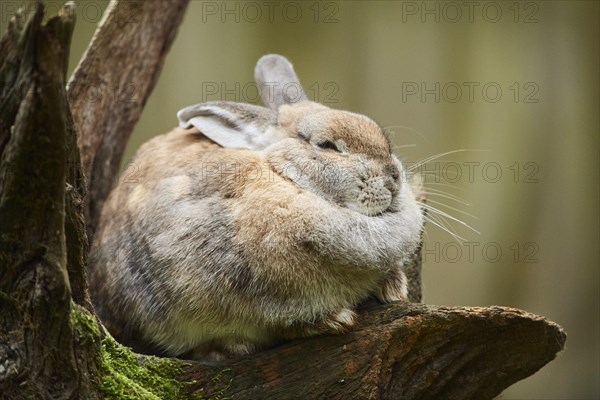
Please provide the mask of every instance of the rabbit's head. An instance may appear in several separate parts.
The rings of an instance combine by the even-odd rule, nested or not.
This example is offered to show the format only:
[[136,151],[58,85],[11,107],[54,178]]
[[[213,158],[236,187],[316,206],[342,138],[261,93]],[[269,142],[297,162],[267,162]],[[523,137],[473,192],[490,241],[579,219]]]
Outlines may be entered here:
[[214,102],[195,105],[181,110],[178,115],[182,127],[195,126],[205,135],[223,147],[249,149],[263,152],[267,161],[277,173],[296,183],[300,188],[310,191],[335,203],[366,215],[372,216],[387,212],[401,211],[406,201],[414,202],[415,198],[407,184],[407,174],[398,158],[392,153],[390,143],[379,125],[364,115],[332,109],[318,103],[308,101],[302,89],[291,64],[284,57],[276,55],[266,55],[258,61],[255,74],[266,107],[230,102]]

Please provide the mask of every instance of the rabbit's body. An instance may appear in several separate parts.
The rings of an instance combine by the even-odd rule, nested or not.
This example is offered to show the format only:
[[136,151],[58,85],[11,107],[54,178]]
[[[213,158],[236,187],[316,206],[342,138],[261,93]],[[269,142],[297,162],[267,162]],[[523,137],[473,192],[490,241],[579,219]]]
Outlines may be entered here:
[[[213,119],[196,121],[202,130],[177,128],[142,145],[132,162],[134,174],[119,183],[107,199],[95,238],[91,270],[92,294],[99,315],[113,335],[131,345],[168,355],[187,355],[197,358],[216,350],[239,355],[284,339],[324,332],[340,332],[355,323],[352,308],[374,292],[383,302],[404,299],[407,285],[400,267],[419,242],[423,216],[399,161],[392,154],[380,128],[364,116],[330,109],[304,100],[296,104],[280,106],[276,116],[255,106],[232,106],[225,103],[209,103],[194,114]],[[214,127],[215,114],[240,131],[259,132],[259,145],[248,146],[253,150],[224,147],[214,142],[213,129],[220,135],[227,127]],[[320,136],[336,132],[325,147]],[[329,144],[345,148],[333,152]]]

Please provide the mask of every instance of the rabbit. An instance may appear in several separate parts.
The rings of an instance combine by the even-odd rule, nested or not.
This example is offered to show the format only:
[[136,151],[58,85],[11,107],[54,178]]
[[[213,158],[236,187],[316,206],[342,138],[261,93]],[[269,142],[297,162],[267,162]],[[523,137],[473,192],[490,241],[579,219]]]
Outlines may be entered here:
[[199,360],[246,355],[287,340],[321,334],[342,334],[356,323],[355,307],[372,294],[385,303],[407,299],[407,281],[401,266],[419,246],[423,222],[419,185],[411,185],[408,172],[393,152],[381,127],[364,115],[332,109],[308,100],[288,59],[278,55],[266,55],[257,62],[255,74],[266,107],[233,102],[209,102],[190,106],[178,112],[180,126],[143,144],[131,161],[136,173],[115,185],[104,205],[92,247],[89,276],[92,297],[99,317],[115,338],[141,352]]

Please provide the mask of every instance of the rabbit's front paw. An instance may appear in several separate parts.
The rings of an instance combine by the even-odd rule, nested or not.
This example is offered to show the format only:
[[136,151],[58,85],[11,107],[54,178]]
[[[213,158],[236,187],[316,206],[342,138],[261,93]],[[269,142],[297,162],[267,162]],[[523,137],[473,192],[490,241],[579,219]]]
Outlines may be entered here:
[[357,317],[355,312],[347,308],[343,308],[326,316],[311,324],[305,324],[287,332],[287,337],[290,338],[309,337],[324,334],[333,334],[337,335],[342,334],[350,330],[355,325]]
[[380,284],[375,294],[379,301],[383,303],[389,303],[399,301],[406,301],[408,298],[408,285],[406,276],[400,267],[397,267],[390,272],[383,280]]
[[317,328],[319,330],[323,333],[340,334],[344,333],[348,331],[354,326],[356,322],[357,316],[355,312],[351,310],[346,308],[342,308],[319,321]]

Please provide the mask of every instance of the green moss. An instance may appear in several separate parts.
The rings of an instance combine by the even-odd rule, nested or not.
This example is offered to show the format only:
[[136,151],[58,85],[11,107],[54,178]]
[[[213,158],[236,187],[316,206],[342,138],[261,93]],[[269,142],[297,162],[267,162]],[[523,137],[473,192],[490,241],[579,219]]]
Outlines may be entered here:
[[[209,400],[233,400],[233,397],[224,397],[224,394],[228,391],[231,384],[231,379],[228,384],[219,389],[216,389],[212,395]],[[214,374],[210,379],[214,383],[220,383],[224,373],[231,371],[227,368]]]
[[[120,344],[108,334],[100,339],[100,331],[95,318],[76,304],[72,303],[71,320],[74,331],[81,344],[95,344],[100,340],[100,354],[97,361],[99,373],[99,389],[105,399],[114,400],[200,400],[204,399],[202,389],[190,394],[188,388],[193,382],[181,382],[175,379],[187,363],[177,359],[143,356],[134,353],[131,349]],[[230,382],[219,389],[214,391],[209,400],[226,400],[232,398],[223,396],[230,386]],[[224,369],[211,377],[212,382],[219,383],[228,369]]]
[[201,391],[189,395],[187,388],[188,384],[177,381],[174,377],[180,372],[184,362],[178,360],[147,356],[140,357],[128,348],[119,344],[112,337],[108,336],[101,341],[101,357],[100,370],[101,376],[100,389],[107,399],[155,400],[168,399],[182,399],[199,400],[203,398]]
[[86,344],[96,343],[100,336],[95,318],[73,302],[71,305],[71,322],[75,333],[81,343]]

